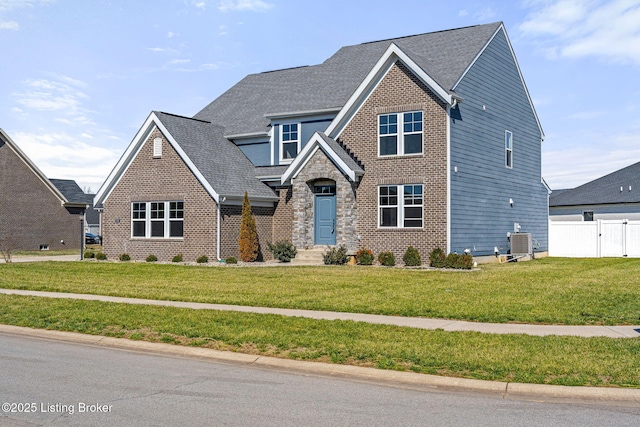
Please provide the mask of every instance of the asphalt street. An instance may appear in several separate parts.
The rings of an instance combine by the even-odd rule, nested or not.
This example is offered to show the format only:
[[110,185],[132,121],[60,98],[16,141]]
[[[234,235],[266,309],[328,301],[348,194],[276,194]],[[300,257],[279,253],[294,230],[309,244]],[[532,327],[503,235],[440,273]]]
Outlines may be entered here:
[[232,426],[261,425],[357,426],[418,425],[443,426],[563,425],[568,426],[636,426],[640,417],[638,406],[618,406],[592,402],[562,403],[513,400],[490,395],[422,389],[309,374],[287,372],[277,369],[200,359],[162,355],[9,334],[0,332],[0,402],[2,406],[0,426],[58,425],[73,426],[227,425]]

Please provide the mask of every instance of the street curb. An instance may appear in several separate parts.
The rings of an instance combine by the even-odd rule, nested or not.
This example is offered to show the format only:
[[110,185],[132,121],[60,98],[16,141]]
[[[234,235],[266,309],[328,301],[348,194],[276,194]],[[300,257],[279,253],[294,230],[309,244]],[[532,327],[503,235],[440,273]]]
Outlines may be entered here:
[[194,347],[158,343],[69,332],[46,330],[0,324],[0,333],[99,346],[163,355],[204,359],[317,375],[327,376],[421,389],[434,389],[476,392],[517,399],[573,400],[640,404],[640,389],[633,389],[598,387],[578,387],[536,384],[513,383],[439,376],[424,374],[318,362],[302,361]]

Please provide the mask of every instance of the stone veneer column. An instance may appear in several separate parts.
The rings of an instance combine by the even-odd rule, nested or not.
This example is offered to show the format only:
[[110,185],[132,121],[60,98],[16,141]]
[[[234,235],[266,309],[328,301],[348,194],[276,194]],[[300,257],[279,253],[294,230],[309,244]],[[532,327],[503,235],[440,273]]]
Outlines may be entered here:
[[331,180],[336,183],[336,245],[346,245],[350,252],[354,252],[358,249],[357,220],[356,184],[352,182],[344,175],[340,171],[321,149],[316,152],[299,173],[292,181],[293,191],[293,234],[292,239],[295,246],[302,249],[313,247],[314,243],[314,195],[312,189],[314,181]]

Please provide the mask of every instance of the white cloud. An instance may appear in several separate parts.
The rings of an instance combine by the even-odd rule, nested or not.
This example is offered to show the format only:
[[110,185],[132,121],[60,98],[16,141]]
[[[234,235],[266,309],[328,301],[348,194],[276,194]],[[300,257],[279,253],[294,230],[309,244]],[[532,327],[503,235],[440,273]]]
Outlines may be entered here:
[[640,65],[640,0],[563,0],[541,1],[525,1],[525,6],[530,8],[531,12],[519,28],[524,35],[534,39],[549,58],[565,57],[570,58],[579,58],[592,56],[616,62],[625,62]]
[[[121,154],[119,150],[105,148],[100,142],[109,135],[101,135],[96,138],[97,144],[90,144],[66,132],[39,133],[23,132],[14,132],[11,137],[25,153],[48,178],[73,179],[82,187],[91,187],[95,189],[99,188],[105,178],[109,173]],[[90,135],[82,133],[81,138],[91,139]]]
[[223,0],[219,2],[218,10],[223,12],[234,11],[244,11],[261,12],[265,12],[273,7],[274,5],[261,0]]
[[12,30],[16,31],[20,29],[18,22],[14,21],[7,21],[3,22],[0,22],[0,30]]
[[629,132],[609,135],[599,135],[583,136],[581,144],[563,147],[547,149],[549,141],[556,139],[552,135],[544,142],[542,159],[543,169],[543,176],[552,189],[573,188],[598,178],[634,163],[640,159],[640,133]]
[[68,116],[73,116],[80,118],[85,115],[86,111],[81,105],[82,101],[88,99],[88,96],[77,88],[85,86],[82,82],[64,76],[60,76],[59,80],[55,81],[42,79],[32,79],[24,82],[24,91],[20,92],[15,92],[11,95],[15,100],[19,104],[25,109],[39,111],[59,111]]

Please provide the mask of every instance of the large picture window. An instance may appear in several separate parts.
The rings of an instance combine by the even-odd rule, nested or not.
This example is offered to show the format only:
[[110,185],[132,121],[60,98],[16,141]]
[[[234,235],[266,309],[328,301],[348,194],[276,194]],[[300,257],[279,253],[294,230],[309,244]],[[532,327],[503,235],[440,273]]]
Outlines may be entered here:
[[385,185],[379,187],[379,226],[393,228],[423,228],[423,185],[419,184],[414,185]]
[[147,238],[183,238],[184,202],[180,201],[156,201],[152,202],[132,202],[132,237]]
[[378,116],[379,143],[379,156],[389,156],[402,155],[421,154],[423,150],[423,115],[422,111],[414,111],[412,112],[385,114]]
[[300,143],[300,125],[297,123],[281,124],[280,145],[280,161],[285,162],[289,162],[297,156]]

